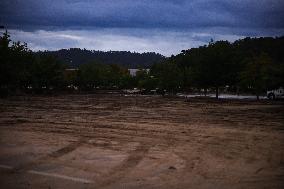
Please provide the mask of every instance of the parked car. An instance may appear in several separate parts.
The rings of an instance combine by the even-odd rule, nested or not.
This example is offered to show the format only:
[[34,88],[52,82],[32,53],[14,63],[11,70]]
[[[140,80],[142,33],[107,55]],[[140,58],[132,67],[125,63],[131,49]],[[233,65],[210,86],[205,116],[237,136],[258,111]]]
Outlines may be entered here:
[[273,90],[267,91],[267,97],[270,99],[283,98],[284,96],[284,91],[283,87],[280,87],[280,88]]

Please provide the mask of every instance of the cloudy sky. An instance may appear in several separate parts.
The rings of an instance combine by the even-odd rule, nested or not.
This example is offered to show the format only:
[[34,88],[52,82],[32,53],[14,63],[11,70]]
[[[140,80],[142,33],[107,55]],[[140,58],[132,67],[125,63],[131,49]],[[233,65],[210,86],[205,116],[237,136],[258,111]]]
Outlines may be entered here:
[[231,41],[248,36],[254,37],[265,36],[279,36],[284,35],[284,0],[0,0],[0,25],[4,25],[10,33],[13,40],[18,40],[27,42],[29,47],[34,50],[53,50],[65,48],[75,47],[98,50],[123,50],[141,52],[145,52],[154,51],[162,54],[168,56],[179,53],[181,50],[199,46],[208,43],[211,38],[215,40],[227,40]]

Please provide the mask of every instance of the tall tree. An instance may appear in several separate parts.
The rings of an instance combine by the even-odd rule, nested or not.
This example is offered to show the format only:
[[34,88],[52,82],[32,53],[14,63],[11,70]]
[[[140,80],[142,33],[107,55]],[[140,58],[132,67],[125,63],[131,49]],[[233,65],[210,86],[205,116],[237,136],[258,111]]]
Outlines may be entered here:
[[31,51],[27,48],[27,44],[25,43],[16,42],[10,43],[11,42],[10,37],[7,31],[6,31],[0,39],[0,90],[3,92],[11,92],[21,88],[25,87],[26,81],[27,81],[28,73],[27,66],[33,61],[33,57]]
[[64,71],[66,67],[55,58],[53,56],[41,55],[42,56],[37,56],[34,61],[30,64],[29,69],[29,84],[35,91],[40,93],[46,90],[59,89],[63,86],[64,82]]
[[261,92],[268,88],[269,84],[269,81],[272,74],[271,71],[272,61],[270,57],[266,54],[263,53],[258,56],[255,56],[251,58],[246,60],[247,64],[243,72],[240,73],[241,80],[242,84],[247,86],[247,87],[252,89],[256,95],[258,100]]
[[180,90],[180,89],[182,85],[182,75],[181,71],[178,67],[176,63],[173,61],[170,60],[160,64],[155,64],[151,69],[151,75],[158,79],[158,86],[160,89],[164,89],[171,93],[175,93]]

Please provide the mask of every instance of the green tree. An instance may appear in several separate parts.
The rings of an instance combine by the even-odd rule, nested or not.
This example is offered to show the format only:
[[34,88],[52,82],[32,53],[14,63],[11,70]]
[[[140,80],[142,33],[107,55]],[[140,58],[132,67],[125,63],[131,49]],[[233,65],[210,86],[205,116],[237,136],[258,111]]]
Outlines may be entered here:
[[102,71],[103,73],[102,65],[98,63],[94,62],[86,64],[82,64],[79,68],[78,74],[79,86],[81,89],[88,90],[92,90],[96,87],[100,86],[102,82],[103,78],[103,76]]
[[265,90],[268,88],[271,75],[272,75],[271,71],[272,61],[270,57],[266,54],[263,53],[258,56],[255,56],[251,58],[246,60],[247,62],[246,66],[243,72],[240,73],[241,81],[242,85],[244,85],[248,88],[250,88],[253,90],[257,97],[257,99],[259,99],[259,95]]
[[165,63],[155,64],[151,69],[150,74],[155,77],[158,81],[157,80],[158,86],[158,88],[167,90],[167,91],[171,93],[175,93],[181,89],[182,83],[182,73],[177,64],[173,61],[169,61],[171,60],[164,62]]
[[1,94],[7,92],[9,85],[10,80],[11,82],[12,76],[10,62],[11,62],[10,57],[11,52],[10,51],[9,45],[11,40],[10,41],[10,37],[6,29],[6,32],[0,38],[0,90]]
[[234,70],[232,69],[234,66],[232,60],[232,53],[231,44],[226,41],[219,41],[214,43],[212,42],[207,46],[200,47],[200,48],[192,52],[192,69],[190,69],[188,73],[192,75],[192,82],[196,85],[194,86],[200,87],[206,90],[211,87],[215,88],[216,94],[217,99],[219,95],[219,88],[222,86],[228,85],[232,83],[232,81]]
[[43,56],[37,56],[34,61],[30,64],[29,69],[29,84],[32,88],[34,90],[37,92],[41,93],[41,92],[50,90],[55,89],[61,89],[64,83],[64,71],[66,67],[55,58],[52,56],[41,55]]
[[27,48],[27,44],[25,43],[16,42],[10,43],[11,42],[10,37],[7,31],[6,31],[0,39],[0,89],[1,91],[6,93],[15,91],[17,89],[21,89],[25,88],[27,80],[28,74],[27,66],[28,68],[28,66],[33,60],[32,52]]

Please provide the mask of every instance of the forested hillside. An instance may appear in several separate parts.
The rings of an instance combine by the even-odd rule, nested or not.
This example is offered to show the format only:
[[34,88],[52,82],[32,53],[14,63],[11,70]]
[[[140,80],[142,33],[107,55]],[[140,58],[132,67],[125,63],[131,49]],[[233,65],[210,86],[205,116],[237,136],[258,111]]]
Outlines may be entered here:
[[143,53],[132,52],[126,51],[106,51],[108,52],[100,51],[93,51],[84,49],[74,48],[68,49],[63,49],[56,51],[42,51],[36,52],[36,54],[47,55],[51,55],[55,57],[60,61],[73,68],[77,68],[82,64],[89,63],[93,61],[99,62],[105,64],[117,64],[123,66],[127,68],[148,68],[155,63],[162,62],[166,58],[158,53],[151,52]]

